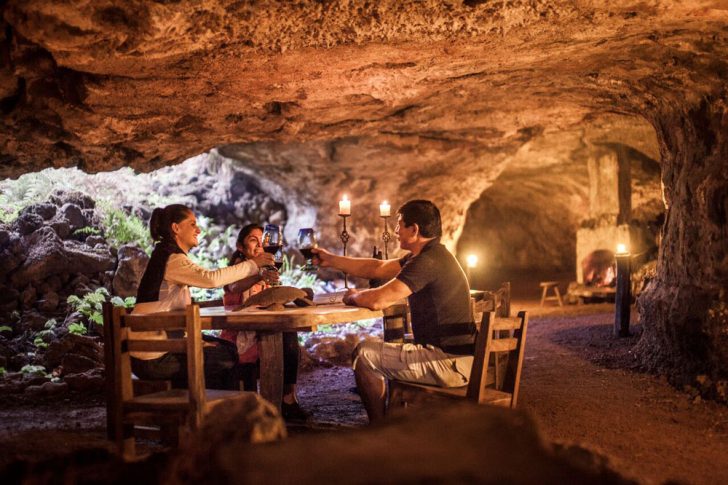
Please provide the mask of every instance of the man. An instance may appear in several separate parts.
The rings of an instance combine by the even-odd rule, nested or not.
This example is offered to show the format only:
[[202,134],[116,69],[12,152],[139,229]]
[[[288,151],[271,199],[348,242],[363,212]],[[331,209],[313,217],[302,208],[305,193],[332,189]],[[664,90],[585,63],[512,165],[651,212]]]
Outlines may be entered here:
[[442,230],[439,210],[432,202],[425,200],[410,200],[399,209],[395,231],[402,249],[411,253],[400,259],[385,260],[338,256],[322,249],[315,250],[320,266],[336,268],[349,274],[369,279],[380,279],[388,282],[378,288],[362,290],[349,290],[343,299],[346,304],[375,309],[382,309],[405,298],[409,300],[415,344],[399,344],[376,341],[362,342],[355,351],[354,368],[357,386],[371,422],[384,417],[386,388],[385,378],[449,387],[463,386],[468,382],[472,363],[476,330],[471,313],[469,287],[465,274],[456,259],[440,242]]

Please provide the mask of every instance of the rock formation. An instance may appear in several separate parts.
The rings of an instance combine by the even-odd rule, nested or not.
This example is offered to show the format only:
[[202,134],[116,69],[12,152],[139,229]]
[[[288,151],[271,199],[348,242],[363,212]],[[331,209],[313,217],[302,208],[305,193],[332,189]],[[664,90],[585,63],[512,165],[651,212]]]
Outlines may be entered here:
[[[573,159],[560,153],[555,161],[531,150],[542,136],[556,146],[577,130],[616,114],[637,128],[649,123],[656,133],[660,156],[653,155],[638,135],[613,141],[659,161],[666,211],[658,275],[641,299],[641,316],[645,331],[640,353],[652,368],[682,369],[686,375],[703,373],[718,381],[728,376],[728,354],[725,287],[728,279],[728,201],[727,147],[728,11],[722,1],[515,1],[329,2],[143,1],[85,1],[60,4],[47,0],[9,0],[3,4],[0,67],[0,177],[10,177],[52,166],[76,166],[93,173],[128,166],[147,172],[213,149],[223,156],[234,158],[289,210],[289,219],[318,225],[330,238],[338,224],[334,203],[344,191],[353,199],[352,231],[356,250],[368,247],[378,234],[377,203],[386,197],[394,206],[411,197],[431,197],[443,209],[446,242],[455,247],[471,205],[500,178],[512,191],[494,188],[490,196],[507,208],[528,197],[519,178],[554,165],[539,201],[565,186],[573,188],[575,206],[584,204],[582,189],[558,179]],[[574,232],[579,210],[570,210],[563,227]],[[514,254],[515,263],[540,250],[538,246]],[[519,172],[519,158],[528,159],[532,173]],[[563,261],[563,253],[549,249],[546,258]],[[537,238],[552,234],[543,227],[531,235]],[[558,213],[566,198],[550,210]]]

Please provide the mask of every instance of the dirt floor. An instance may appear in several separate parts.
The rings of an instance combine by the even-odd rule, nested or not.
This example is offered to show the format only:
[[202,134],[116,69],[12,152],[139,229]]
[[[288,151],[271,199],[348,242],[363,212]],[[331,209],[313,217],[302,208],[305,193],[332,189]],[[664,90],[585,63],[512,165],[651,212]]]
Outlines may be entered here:
[[[640,326],[633,323],[634,338],[618,339],[612,336],[613,304],[539,308],[533,291],[516,292],[512,311],[524,309],[531,312],[519,406],[535,416],[546,442],[568,447],[574,445],[594,452],[608,462],[610,467],[627,477],[643,483],[661,483],[668,480],[699,484],[728,483],[728,407],[694,398],[690,393],[674,389],[662,378],[637,372],[631,349],[638,339]],[[1,398],[0,410],[0,467],[12,459],[41,459],[65,453],[70,449],[104,446],[104,409],[101,397],[73,396],[64,400],[39,403]],[[290,434],[336,431],[340,428],[366,426],[366,417],[357,394],[351,390],[355,386],[351,370],[344,367],[319,367],[300,376],[300,401],[315,416],[309,424],[289,427]]]

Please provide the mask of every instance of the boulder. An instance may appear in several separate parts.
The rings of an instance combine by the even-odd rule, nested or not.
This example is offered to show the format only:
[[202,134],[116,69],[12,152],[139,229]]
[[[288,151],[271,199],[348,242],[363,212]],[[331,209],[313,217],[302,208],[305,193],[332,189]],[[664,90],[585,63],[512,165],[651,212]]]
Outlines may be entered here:
[[285,424],[277,408],[255,393],[245,393],[238,399],[225,401],[216,406],[214,412],[207,415],[202,428],[187,441],[187,446],[183,447],[172,466],[171,476],[176,477],[172,482],[185,483],[194,483],[200,480],[205,481],[203,471],[221,446],[234,444],[248,447],[252,444],[267,443],[283,440],[287,435]]
[[59,295],[53,291],[49,291],[43,295],[42,299],[38,301],[38,307],[40,311],[48,313],[56,310],[60,302]]
[[48,368],[54,368],[61,365],[66,355],[71,354],[87,358],[94,364],[90,365],[86,360],[82,361],[73,356],[68,362],[73,367],[73,371],[64,367],[68,373],[82,372],[91,368],[103,366],[103,348],[97,341],[97,339],[86,336],[69,333],[61,338],[50,343],[44,355],[44,365]]
[[0,248],[1,248],[9,242],[10,238],[10,233],[11,235],[10,230],[2,228],[4,229],[0,229]]
[[[264,446],[254,446],[241,440],[216,440],[213,444],[196,437],[189,441],[199,448],[183,450],[177,458],[170,477],[173,483],[216,482],[227,483],[233,476],[236,483],[260,482],[275,483],[315,484],[323,482],[334,483],[573,483],[611,484],[632,483],[606,467],[584,467],[583,460],[575,461],[555,453],[545,445],[534,421],[525,412],[470,403],[451,403],[415,410],[404,415],[389,417],[385,425],[333,433],[303,434],[292,439]],[[235,425],[231,425],[227,433],[234,432]]]
[[66,219],[61,217],[62,218],[57,218],[52,221],[49,225],[56,233],[62,240],[68,238],[71,233],[71,228],[69,223]]
[[46,316],[34,310],[30,310],[22,313],[21,320],[21,331],[27,331],[36,332],[45,329],[45,323],[49,320]]
[[68,383],[63,382],[47,382],[41,385],[32,385],[25,388],[25,393],[32,396],[55,396],[65,394],[69,389]]
[[51,195],[50,202],[58,206],[62,206],[68,203],[73,204],[82,209],[91,209],[95,208],[95,201],[89,196],[83,193],[76,191],[68,191],[58,190]]
[[99,235],[90,235],[85,239],[85,243],[87,246],[96,248],[98,245],[107,246],[107,243],[104,237]]
[[113,293],[122,297],[135,296],[140,282],[147,265],[149,258],[142,249],[135,245],[123,245],[118,250],[118,265],[113,278]]
[[95,392],[103,390],[105,381],[103,369],[99,368],[94,368],[85,372],[69,374],[64,375],[63,379],[65,383],[67,383],[70,390],[80,392]]
[[36,289],[32,286],[28,285],[23,291],[20,295],[20,299],[22,307],[26,309],[29,309],[33,307],[35,302],[37,298],[37,293]]
[[61,365],[62,369],[62,375],[69,374],[76,374],[85,372],[98,367],[102,364],[86,356],[73,353],[67,353],[62,358]]
[[28,235],[39,229],[43,225],[44,221],[42,217],[38,215],[31,212],[27,212],[22,214],[15,220],[13,224],[17,231],[22,235]]
[[86,219],[81,209],[78,205],[71,203],[66,203],[60,208],[60,212],[63,216],[68,222],[72,231],[86,226]]
[[33,204],[26,207],[21,211],[20,215],[27,213],[39,215],[43,220],[48,220],[54,217],[57,211],[57,206],[51,203],[44,202],[44,203]]
[[14,272],[10,279],[14,286],[23,286],[31,282],[39,281],[56,274],[80,273],[93,274],[113,268],[114,261],[108,249],[91,249],[76,241],[62,241],[53,229],[49,227],[43,227],[32,235],[26,238],[28,249],[28,256],[19,269]]

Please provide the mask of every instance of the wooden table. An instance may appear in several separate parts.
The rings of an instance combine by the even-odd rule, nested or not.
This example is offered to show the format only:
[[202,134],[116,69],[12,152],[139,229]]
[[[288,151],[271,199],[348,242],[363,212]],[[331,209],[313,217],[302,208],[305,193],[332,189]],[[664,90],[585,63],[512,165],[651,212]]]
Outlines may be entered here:
[[339,303],[330,305],[321,305],[309,307],[287,307],[282,311],[261,310],[250,307],[242,309],[238,307],[209,307],[200,309],[201,326],[206,329],[227,329],[257,332],[260,340],[260,395],[280,408],[282,399],[283,381],[283,355],[282,332],[291,331],[315,331],[318,325],[341,324],[364,319],[381,318],[384,312],[348,306]]

